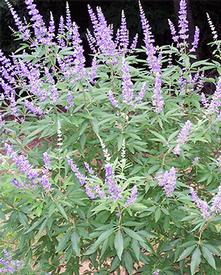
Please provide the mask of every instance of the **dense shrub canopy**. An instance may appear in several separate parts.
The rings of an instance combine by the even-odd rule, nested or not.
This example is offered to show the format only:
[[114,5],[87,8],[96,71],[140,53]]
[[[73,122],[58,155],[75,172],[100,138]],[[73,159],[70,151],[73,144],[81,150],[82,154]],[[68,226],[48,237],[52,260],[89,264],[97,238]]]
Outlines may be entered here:
[[[181,0],[177,24],[168,19],[168,25],[171,31],[171,45],[156,46],[150,25],[139,2],[139,6],[144,45],[141,49],[136,48],[138,36],[130,37],[125,16],[122,10],[121,24],[116,34],[99,7],[94,10],[89,6],[88,11],[93,27],[87,34],[88,43],[91,49],[92,61],[90,68],[85,66],[85,55],[77,24],[72,21],[68,4],[65,17],[61,16],[59,26],[55,26],[52,12],[47,27],[33,0],[25,0],[30,19],[21,19],[9,2],[7,2],[17,28],[12,35],[20,41],[20,48],[8,58],[0,50],[0,84],[3,92],[0,99],[1,147],[1,193],[0,197],[1,235],[0,247],[8,249],[3,251],[0,261],[1,272],[28,274],[110,274],[115,271],[126,270],[128,274],[220,274],[221,268],[220,220],[221,206],[221,187],[219,178],[221,170],[220,136],[221,117],[220,40],[208,13],[207,17],[212,33],[213,60],[198,60],[196,55],[201,30],[196,26],[193,42],[189,38],[186,1]],[[213,85],[214,95],[204,95],[207,84]],[[81,264],[89,264],[90,271],[82,271]],[[145,54],[145,59],[137,58],[140,53]]]

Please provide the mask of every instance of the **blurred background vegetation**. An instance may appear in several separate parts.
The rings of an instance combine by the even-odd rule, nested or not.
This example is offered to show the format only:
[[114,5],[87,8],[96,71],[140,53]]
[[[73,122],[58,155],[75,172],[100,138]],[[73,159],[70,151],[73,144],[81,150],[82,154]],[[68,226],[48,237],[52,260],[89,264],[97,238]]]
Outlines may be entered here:
[[[138,8],[138,1],[134,0],[129,1],[121,0],[117,1],[105,0],[101,1],[79,0],[70,0],[69,3],[73,20],[75,20],[80,27],[80,32],[86,48],[86,54],[89,50],[86,43],[86,35],[85,37],[86,28],[90,27],[90,23],[87,11],[87,4],[89,4],[93,7],[100,5],[109,23],[113,23],[115,28],[119,26],[121,11],[124,8],[127,19],[129,29],[132,35],[137,32],[141,34],[141,29]],[[209,13],[218,32],[220,33],[221,25],[221,0],[187,0],[188,4],[189,16],[191,32],[192,34],[195,25],[199,25],[201,32],[201,37],[199,50],[198,54],[200,58],[206,58],[210,56],[210,52],[209,47],[206,46],[207,42],[211,41],[211,35],[206,18],[206,12]],[[153,1],[141,0],[143,7],[150,22],[156,39],[157,44],[161,45],[171,42],[171,38],[167,20],[170,17],[175,23],[177,19],[177,11],[179,7],[179,0],[157,0]],[[14,51],[17,47],[16,43],[12,38],[11,31],[8,26],[14,27],[13,20],[7,7],[4,0],[0,0],[0,47],[7,53]],[[65,13],[65,0],[35,0],[36,4],[46,21],[49,21],[49,11],[53,12],[57,25],[59,20],[59,16]],[[10,0],[10,1],[21,16],[27,16],[24,0]],[[139,43],[141,44],[142,39],[142,35],[140,35]]]

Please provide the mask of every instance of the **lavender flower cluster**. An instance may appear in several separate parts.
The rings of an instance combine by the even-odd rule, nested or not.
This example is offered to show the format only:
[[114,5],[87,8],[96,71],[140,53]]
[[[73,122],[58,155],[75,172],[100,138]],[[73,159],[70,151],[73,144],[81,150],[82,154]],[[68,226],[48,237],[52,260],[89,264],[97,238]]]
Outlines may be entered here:
[[221,213],[221,183],[218,188],[218,192],[214,195],[211,201],[212,201],[211,207],[209,206],[207,202],[200,199],[197,194],[191,186],[190,191],[190,192],[192,200],[200,211],[202,215],[205,219],[207,219],[213,215],[215,215]]
[[[95,171],[91,168],[89,164],[85,162],[84,165],[86,173],[88,173],[88,177],[84,176],[79,170],[79,169],[76,164],[74,164],[73,160],[69,159],[67,161],[70,166],[72,171],[75,175],[79,182],[81,186],[83,186],[85,190],[85,192],[90,199],[97,199],[97,198],[101,199],[108,198],[113,201],[117,201],[123,198],[122,190],[118,184],[115,179],[112,165],[108,162],[105,166],[105,182],[106,183],[101,186],[96,183],[96,179],[98,179],[98,177],[95,173]],[[130,192],[130,194],[127,198],[125,204],[127,207],[131,205],[136,201],[138,193],[137,188],[136,186],[133,186]]]
[[[44,190],[48,192],[51,188],[51,185],[49,181],[48,174],[47,172],[49,167],[48,166],[49,163],[47,163],[47,167],[45,166],[46,169],[43,169],[39,171],[38,172],[36,168],[35,170],[28,160],[26,156],[19,154],[16,153],[13,149],[11,145],[7,144],[5,144],[5,148],[6,154],[16,166],[19,171],[21,175],[25,176],[27,182],[21,183],[16,179],[12,180],[12,184],[18,188],[20,189],[23,188],[36,188],[37,186],[41,186]],[[44,155],[44,159],[46,160],[45,157]]]
[[173,150],[173,153],[177,155],[180,155],[181,151],[181,146],[186,143],[189,137],[190,133],[192,129],[192,124],[188,119],[180,131],[177,138],[177,144]]
[[156,180],[159,186],[163,187],[163,188],[165,192],[167,197],[170,197],[173,193],[175,189],[176,185],[176,170],[173,166],[169,171],[163,172],[158,173],[156,177]]
[[21,270],[23,266],[23,262],[18,260],[13,260],[11,255],[8,251],[4,249],[3,252],[3,256],[4,257],[0,258],[0,273],[14,274],[15,272],[19,272],[19,270]]

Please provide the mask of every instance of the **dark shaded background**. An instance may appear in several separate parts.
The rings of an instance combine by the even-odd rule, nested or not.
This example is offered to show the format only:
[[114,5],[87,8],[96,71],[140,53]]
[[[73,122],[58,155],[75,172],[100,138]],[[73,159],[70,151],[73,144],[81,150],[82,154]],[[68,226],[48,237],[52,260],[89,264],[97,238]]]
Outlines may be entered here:
[[[139,17],[138,2],[134,0],[128,1],[123,0],[117,1],[118,0],[113,1],[105,0],[101,1],[79,0],[75,1],[69,1],[73,21],[74,19],[80,27],[80,31],[87,53],[89,50],[87,46],[85,33],[87,28],[90,27],[90,22],[87,10],[87,4],[89,3],[93,7],[100,5],[109,23],[113,23],[115,28],[119,27],[121,11],[124,8],[127,19],[129,29],[132,37],[137,31],[140,35],[139,45],[142,41],[141,27]],[[212,40],[211,34],[206,17],[206,12],[209,13],[218,32],[220,33],[221,25],[221,0],[187,0],[188,4],[189,16],[191,33],[193,36],[193,30],[195,25],[200,26],[201,34],[200,45],[198,55],[201,58],[208,58],[211,54],[211,50],[206,44]],[[154,0],[156,1],[140,0],[145,11],[146,15],[150,22],[158,45],[171,43],[171,38],[167,20],[168,18],[172,19],[176,24],[177,20],[177,13],[179,6],[179,0]],[[8,26],[14,26],[13,20],[6,5],[3,0],[0,0],[0,46],[7,54],[16,49],[17,43],[13,41],[10,30]],[[44,18],[48,21],[49,19],[49,10],[53,12],[57,25],[60,15],[65,15],[65,0],[35,0],[36,4]],[[21,16],[27,16],[24,0],[11,0],[11,2]]]

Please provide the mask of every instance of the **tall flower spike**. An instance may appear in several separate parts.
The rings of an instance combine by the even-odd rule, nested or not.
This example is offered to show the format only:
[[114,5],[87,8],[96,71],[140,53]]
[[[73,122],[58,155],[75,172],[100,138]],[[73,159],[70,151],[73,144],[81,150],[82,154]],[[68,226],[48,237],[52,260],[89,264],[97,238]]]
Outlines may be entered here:
[[74,173],[80,184],[82,186],[86,184],[86,180],[85,176],[81,173],[76,165],[71,159],[68,159],[67,161],[69,165],[70,166],[73,173]]
[[120,188],[119,187],[115,181],[114,181],[113,177],[114,177],[113,173],[113,169],[110,163],[109,163],[105,165],[105,175],[106,183],[108,187],[109,195],[110,193],[110,198],[114,200],[115,201],[119,200],[122,197]]
[[190,50],[191,52],[195,52],[197,50],[199,42],[200,30],[196,25],[195,29],[194,38],[192,45],[192,48]]
[[63,16],[60,16],[60,18],[58,30],[58,34],[57,39],[60,47],[62,47],[62,48],[66,46],[65,40],[63,38],[64,34],[65,36],[65,31],[64,20]]
[[178,20],[179,34],[179,38],[181,43],[186,41],[188,39],[189,35],[189,29],[187,17],[187,7],[186,0],[180,0],[180,6]]
[[178,41],[178,36],[174,25],[170,19],[168,19],[168,21],[172,37],[172,39],[176,44]]
[[213,37],[213,38],[215,42],[218,38],[218,35],[214,25],[211,19],[209,14],[207,13],[206,12],[208,22],[209,24],[209,26],[211,30]]
[[50,12],[50,18],[48,30],[48,40],[50,41],[48,41],[50,44],[55,36],[55,25],[54,18],[52,12]]
[[137,197],[138,194],[136,185],[135,184],[131,190],[131,193],[126,202],[126,206],[130,206],[131,205],[136,201]]
[[45,43],[45,37],[47,33],[47,29],[43,20],[43,19],[35,5],[33,0],[25,0],[26,5],[29,12],[29,14],[31,17],[31,21],[33,22],[32,26],[34,30],[35,36],[38,42],[43,43]]
[[88,29],[87,28],[87,32],[86,36],[88,41],[89,46],[91,50],[94,54],[97,52],[96,47],[96,40]]
[[214,112],[218,113],[219,112],[219,108],[221,105],[221,78],[220,78],[216,86],[216,90],[212,97],[212,99],[209,105],[208,109],[209,113],[213,113]]
[[149,22],[148,21],[145,16],[145,14],[141,5],[139,1],[139,3],[140,15],[144,37],[144,41],[146,50],[147,60],[149,66],[152,71],[152,72],[157,73],[161,70],[159,60],[156,55],[156,49],[154,45],[154,39]]
[[73,28],[72,43],[74,50],[74,58],[75,72],[80,75],[80,78],[83,75],[84,71],[85,63],[84,50],[82,45],[82,41],[79,33],[77,24],[74,21],[73,24]]
[[127,28],[126,20],[124,12],[124,10],[122,10],[121,19],[121,23],[119,31],[119,41],[120,45],[119,45],[121,49],[126,50],[128,48],[129,42],[129,32]]
[[124,58],[122,60],[122,92],[123,102],[128,104],[132,104],[133,98],[134,98],[133,89],[133,83],[132,83],[129,71],[129,67],[127,62],[126,62]]
[[24,106],[26,107],[28,111],[34,114],[34,115],[41,116],[43,115],[43,112],[40,107],[35,106],[33,102],[26,100],[24,102]]
[[72,28],[72,24],[71,15],[70,11],[69,4],[70,3],[66,2],[66,27],[68,31]]
[[164,100],[162,95],[161,94],[161,88],[162,84],[161,75],[160,73],[157,73],[155,78],[154,87],[153,95],[152,99],[152,103],[154,107],[156,113],[161,113],[163,110],[164,104]]
[[218,191],[216,195],[214,196],[212,200],[212,204],[211,209],[212,213],[220,213],[221,211],[221,183],[219,187],[218,186]]
[[175,148],[173,149],[173,153],[177,155],[180,155],[181,151],[181,145],[185,144],[187,141],[189,137],[190,133],[192,129],[192,125],[191,121],[188,120],[184,125],[180,131],[177,138],[177,144]]
[[138,41],[138,35],[137,33],[134,37],[130,46],[130,50],[133,51],[136,49]]
[[199,198],[197,194],[191,186],[190,191],[192,200],[200,211],[202,215],[204,218],[208,218],[210,215],[210,210],[208,205],[207,202],[204,201]]
[[5,0],[6,4],[7,4],[12,15],[15,22],[15,24],[17,27],[19,31],[22,35],[23,40],[27,41],[30,37],[30,32],[27,26],[24,26],[24,25],[21,19],[18,15],[17,13],[12,6],[9,1]]
[[138,100],[137,100],[139,103],[142,102],[142,101],[144,98],[146,92],[147,86],[146,82],[145,81],[142,85],[141,89],[138,95]]
[[110,102],[113,107],[118,107],[118,103],[112,91],[110,89],[108,92],[108,98]]

